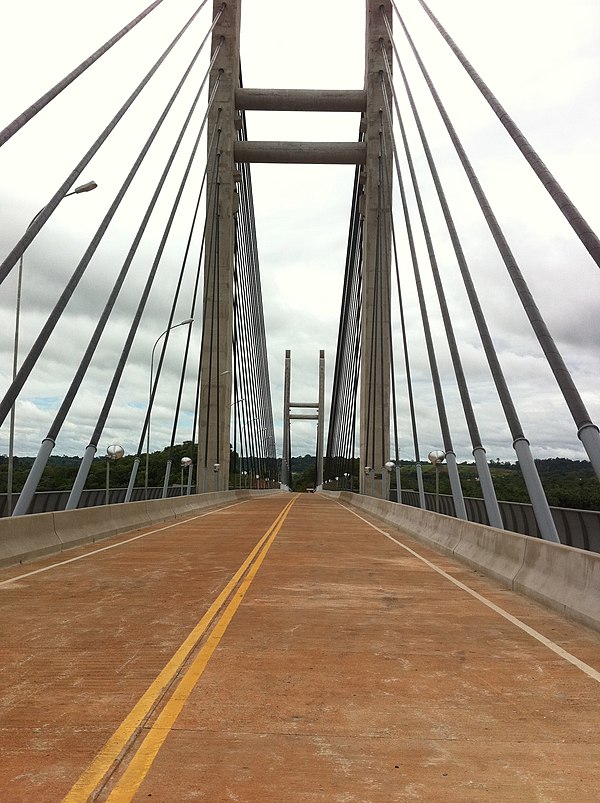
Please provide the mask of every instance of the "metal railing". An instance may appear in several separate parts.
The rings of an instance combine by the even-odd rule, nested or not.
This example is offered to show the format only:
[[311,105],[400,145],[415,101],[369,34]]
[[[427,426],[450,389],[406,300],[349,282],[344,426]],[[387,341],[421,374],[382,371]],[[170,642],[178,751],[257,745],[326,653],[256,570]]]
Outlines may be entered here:
[[[561,543],[586,550],[600,553],[600,511],[550,507]],[[499,502],[505,529],[534,537],[541,537],[531,504],[508,502]],[[69,496],[69,490],[37,492],[30,513],[38,513],[64,510]],[[464,497],[468,519],[472,522],[487,525],[488,519],[483,499]],[[106,489],[92,489],[82,492],[79,507],[92,507],[105,504]],[[439,494],[439,513],[455,517],[453,500],[450,495]],[[402,490],[402,503],[418,508],[418,491]],[[124,503],[126,488],[110,489],[110,504]],[[436,494],[426,492],[425,497],[427,509],[436,512]],[[148,499],[158,499],[162,497],[162,486],[148,488]],[[145,497],[145,488],[134,488],[131,501],[142,501]],[[173,485],[168,490],[168,497],[181,496],[182,488],[178,485]],[[6,494],[0,494],[0,517],[6,516]],[[390,493],[390,500],[396,502],[396,493],[394,489]]]
[[[600,511],[555,507],[549,507],[562,544],[600,553]],[[535,537],[541,537],[531,504],[526,503],[508,502],[498,501],[504,525],[507,530]],[[486,525],[489,523],[483,499],[465,497],[465,504],[469,521]],[[455,516],[454,504],[451,495],[439,494],[439,512],[446,515]],[[417,491],[402,489],[402,503],[417,507],[419,500]],[[436,494],[426,492],[425,497],[427,509],[436,512]],[[396,490],[390,492],[391,501],[396,501]]]
[[[29,513],[38,513],[60,511],[65,509],[70,493],[69,489],[62,491],[42,491],[35,494]],[[106,501],[106,488],[101,489],[89,489],[82,492],[78,507],[80,508],[104,505]],[[115,504],[125,502],[126,488],[114,488],[109,491],[109,504]],[[162,499],[163,486],[148,487],[148,499]],[[146,488],[137,486],[133,491],[131,501],[141,501],[145,499]],[[173,485],[167,489],[167,497],[174,497],[182,495],[182,488],[178,485]],[[0,497],[0,517],[5,517],[7,509],[6,494],[2,493]],[[18,495],[13,494],[13,505]],[[183,491],[185,496],[188,487],[184,486]]]

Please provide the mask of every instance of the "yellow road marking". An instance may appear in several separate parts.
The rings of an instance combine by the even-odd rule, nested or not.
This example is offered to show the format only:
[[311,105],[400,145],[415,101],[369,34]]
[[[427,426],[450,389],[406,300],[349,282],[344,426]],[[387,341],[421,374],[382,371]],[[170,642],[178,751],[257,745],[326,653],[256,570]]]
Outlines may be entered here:
[[208,628],[254,559],[275,529],[282,523],[296,498],[293,498],[280,513],[220,594],[134,707],[81,776],[63,800],[63,803],[80,803],[91,795],[124,750],[160,696],[179,671],[184,662]]
[[131,800],[147,775],[158,753],[190,695],[197,683],[241,603],[265,557],[280,530],[295,498],[285,508],[262,551],[248,572],[214,628],[153,725],[145,739],[133,757],[123,775],[107,799],[107,803],[124,803]]

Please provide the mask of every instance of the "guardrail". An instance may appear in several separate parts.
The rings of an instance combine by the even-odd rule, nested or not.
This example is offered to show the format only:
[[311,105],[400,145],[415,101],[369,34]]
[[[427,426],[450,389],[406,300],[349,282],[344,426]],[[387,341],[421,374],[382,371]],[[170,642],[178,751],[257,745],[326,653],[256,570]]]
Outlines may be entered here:
[[[562,544],[600,553],[600,511],[550,507],[551,512]],[[499,504],[505,528],[509,531],[540,538],[539,530],[531,505],[526,503],[501,502]],[[36,493],[30,513],[54,512],[64,510],[70,491],[47,491]],[[466,497],[465,504],[469,521],[485,525],[489,523],[483,499]],[[106,489],[91,489],[83,491],[79,507],[84,508],[105,505]],[[439,494],[439,513],[450,516],[455,516],[454,504],[451,495]],[[418,507],[418,492],[413,490],[402,490],[402,503],[414,507]],[[110,505],[124,502],[126,488],[110,489]],[[436,512],[436,494],[425,493],[426,509],[432,512]],[[162,486],[148,488],[148,500],[162,499]],[[143,501],[145,497],[145,487],[133,488],[132,501]],[[181,497],[181,486],[169,486],[167,498]],[[0,517],[6,516],[6,494],[0,494]],[[394,490],[390,492],[391,501],[396,501]],[[14,504],[19,495],[12,495]]]
[[[43,491],[35,494],[30,513],[54,512],[64,510],[70,494],[69,490],[62,491]],[[82,492],[78,508],[94,507],[106,504],[106,489],[89,489]],[[115,488],[109,490],[109,504],[117,504],[125,501],[126,488]],[[146,500],[146,489],[142,487],[135,487],[132,492],[132,502]],[[148,500],[158,499],[162,498],[163,486],[148,487]],[[0,497],[0,518],[7,516],[7,496],[4,492]],[[175,485],[167,488],[167,498],[178,497],[182,495],[180,486]],[[18,498],[19,494],[13,494],[13,508]],[[187,494],[187,485],[183,489]]]
[[[600,553],[600,511],[555,507],[550,507],[551,512],[561,543],[565,545]],[[540,533],[531,505],[526,503],[508,502],[499,501],[499,505],[505,529],[513,532],[540,538]],[[469,522],[490,525],[483,499],[466,497],[465,505]],[[449,516],[456,516],[452,496],[439,494],[439,513]],[[414,507],[419,507],[418,492],[413,490],[401,490],[402,503]],[[425,498],[427,511],[436,512],[436,494],[426,493]],[[391,493],[391,501],[396,501],[394,489]]]
[[233,490],[190,495],[174,495],[169,498],[94,506],[72,510],[50,511],[15,517],[0,518],[0,566],[8,566],[28,561],[40,556],[51,554],[118,535],[165,521],[197,515],[209,508],[267,493],[281,493],[280,491],[248,490]]

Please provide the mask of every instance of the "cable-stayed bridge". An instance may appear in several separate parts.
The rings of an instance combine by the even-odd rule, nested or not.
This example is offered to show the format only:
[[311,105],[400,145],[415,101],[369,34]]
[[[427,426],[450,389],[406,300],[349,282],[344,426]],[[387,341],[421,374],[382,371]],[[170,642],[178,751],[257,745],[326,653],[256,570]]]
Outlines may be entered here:
[[[455,103],[445,103],[404,4],[368,0],[365,5],[364,84],[351,90],[246,86],[241,44],[242,2],[200,2],[185,11],[156,1],[114,34],[0,132],[0,158],[11,172],[19,148],[48,149],[48,125],[77,118],[77,104],[114,56],[109,113],[67,174],[7,247],[0,264],[0,292],[12,300],[13,318],[4,338],[11,345],[0,421],[7,436],[6,514],[0,523],[1,588],[15,597],[6,620],[9,634],[25,632],[36,593],[51,613],[47,626],[59,644],[69,640],[55,618],[60,596],[49,579],[66,572],[93,619],[93,599],[84,599],[84,584],[100,582],[115,570],[103,549],[84,545],[109,538],[109,555],[126,555],[110,591],[97,597],[101,614],[98,662],[110,654],[112,635],[118,627],[111,600],[136,599],[137,611],[155,623],[157,598],[167,607],[164,669],[151,668],[152,685],[125,684],[123,694],[137,704],[115,706],[102,727],[109,740],[90,737],[74,760],[69,742],[81,722],[69,715],[64,734],[53,730],[50,766],[65,751],[59,778],[44,770],[39,781],[47,798],[125,800],[158,788],[162,799],[192,799],[203,776],[209,778],[205,799],[225,799],[229,781],[241,799],[464,799],[469,777],[481,757],[463,762],[451,794],[428,775],[431,745],[441,726],[443,740],[464,742],[468,721],[452,737],[447,724],[456,713],[447,698],[438,721],[426,710],[415,727],[420,748],[430,752],[416,770],[392,762],[406,784],[399,795],[377,765],[401,738],[383,714],[383,702],[357,691],[361,712],[353,725],[347,715],[351,701],[338,701],[343,721],[316,722],[308,681],[305,694],[284,714],[288,737],[293,720],[306,721],[300,752],[290,746],[291,776],[281,769],[274,776],[253,757],[251,773],[224,779],[215,770],[220,749],[232,750],[231,735],[247,727],[239,718],[229,728],[226,748],[206,747],[213,758],[173,782],[171,768],[180,766],[180,754],[209,743],[197,712],[200,679],[230,625],[263,601],[262,666],[283,695],[282,656],[274,643],[312,618],[307,612],[314,591],[316,618],[341,631],[340,652],[355,630],[363,641],[348,662],[323,642],[295,645],[292,638],[284,650],[300,662],[316,650],[325,656],[321,676],[332,681],[340,659],[348,680],[364,658],[385,652],[386,603],[403,607],[393,611],[394,639],[406,638],[415,668],[431,695],[447,656],[455,653],[435,627],[436,610],[452,607],[456,589],[517,630],[493,646],[481,665],[469,656],[478,678],[534,640],[547,690],[507,685],[495,704],[522,693],[535,709],[566,672],[579,692],[598,696],[598,641],[591,631],[550,614],[537,628],[526,623],[536,616],[536,605],[492,586],[480,587],[465,564],[597,630],[599,517],[550,509],[534,458],[557,442],[537,444],[530,431],[559,409],[572,440],[569,453],[588,460],[600,478],[598,397],[591,377],[574,356],[589,323],[571,338],[555,335],[546,294],[521,258],[517,219],[508,222],[489,175],[468,152]],[[269,328],[259,256],[268,231],[259,232],[250,165],[292,165],[298,172],[335,164],[350,172],[346,250],[336,256],[342,277],[338,299],[326,298],[338,331],[335,356],[313,339],[308,316],[301,344],[289,342],[279,365],[268,364]],[[421,0],[412,4],[456,63],[550,205],[578,258],[568,266],[586,297],[597,298],[600,243],[592,227],[432,10]],[[43,243],[66,204],[81,204],[102,188],[100,169],[112,159],[110,191],[78,254],[71,249],[58,261]],[[354,140],[254,138],[250,119],[277,114],[353,117]],[[82,458],[62,511],[34,513],[50,456],[77,430]],[[520,524],[514,509],[498,498],[490,469],[490,439],[495,449],[502,438],[518,463],[531,502]],[[316,498],[289,496],[296,421],[316,421]],[[351,749],[344,759],[352,769],[346,790],[323,739],[386,736],[363,778]],[[515,790],[540,795],[550,783],[541,747],[533,764],[504,752]],[[40,448],[22,490],[13,490],[15,456],[38,415]],[[217,589],[203,587],[197,606],[171,592],[178,565],[183,583],[203,585],[205,556],[214,552]],[[514,371],[505,323],[519,319],[519,348],[528,343],[530,399]],[[159,18],[162,35],[130,72],[125,70],[128,42]],[[133,457],[128,484],[117,504],[110,504],[110,472],[122,453],[119,431]],[[575,785],[580,762],[555,764],[567,778],[558,799],[593,799],[591,774]],[[425,498],[421,463],[445,463],[452,495]],[[22,762],[36,748],[35,726],[10,758],[5,775],[30,796]],[[150,487],[149,460],[157,421],[168,454],[160,489]],[[400,585],[443,582],[438,595],[406,612]],[[67,688],[99,676],[84,654],[66,651],[71,667]],[[88,475],[96,457],[106,454],[107,492],[90,501]],[[459,462],[474,460],[483,501],[478,506],[464,492]],[[290,366],[307,342],[314,356],[314,380],[307,388]],[[140,650],[132,618],[118,653],[124,667]],[[438,644],[441,655],[416,660],[421,648],[416,619],[431,626],[427,643]],[[479,609],[468,612],[454,636],[468,652]],[[131,584],[136,572],[165,573],[163,583],[139,593]],[[397,672],[387,673],[377,660],[369,671],[382,695],[385,683],[401,682]],[[272,401],[273,374],[284,375],[282,419]],[[497,713],[493,745],[505,742],[512,718]],[[172,733],[181,714],[195,735],[177,747]],[[255,713],[259,733],[271,733],[267,701]],[[21,697],[8,704],[8,731],[17,726]],[[480,792],[499,781],[490,767],[479,773]],[[480,704],[483,684],[464,691],[466,705]],[[412,461],[411,488],[401,486],[401,461]],[[231,648],[234,667],[252,646],[242,642]],[[314,779],[304,777],[303,761],[323,762]],[[291,596],[267,596],[261,576]],[[530,741],[541,725],[533,716],[521,735]],[[10,641],[10,675],[17,673],[17,641]],[[335,684],[323,681],[324,700],[333,700]],[[173,457],[182,441],[187,452],[180,465]],[[312,280],[307,296],[328,293]],[[545,665],[549,653],[563,661],[557,669]],[[40,560],[36,569],[14,566],[25,560]],[[350,612],[340,620],[336,594]],[[492,642],[496,619],[483,623]],[[133,389],[143,374],[144,399]],[[578,732],[568,730],[566,741],[575,745]],[[91,580],[78,565],[93,565]]]

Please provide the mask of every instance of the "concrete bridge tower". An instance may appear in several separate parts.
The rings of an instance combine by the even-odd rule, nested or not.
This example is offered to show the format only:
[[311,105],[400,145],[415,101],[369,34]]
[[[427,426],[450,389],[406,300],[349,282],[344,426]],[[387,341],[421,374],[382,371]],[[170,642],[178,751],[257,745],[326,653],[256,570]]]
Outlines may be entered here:
[[[384,68],[381,41],[390,43],[382,15],[392,24],[391,0],[366,0],[366,41],[365,82],[363,90],[289,90],[239,87],[239,53],[241,0],[228,0],[213,33],[213,51],[219,50],[211,76],[211,91],[218,84],[209,122],[219,130],[217,167],[209,178],[205,256],[204,317],[198,444],[198,473],[200,489],[208,491],[226,488],[229,470],[232,365],[234,218],[237,205],[235,186],[236,163],[253,162],[362,164],[364,176],[364,221],[360,407],[360,466],[373,469],[369,479],[376,494],[380,492],[383,466],[389,458],[390,374],[391,146],[383,147],[384,102],[381,84]],[[353,111],[361,113],[362,142],[237,142],[236,114],[242,110],[317,111]],[[222,10],[222,0],[214,0],[214,16]],[[365,481],[364,470],[361,474],[361,490]],[[392,50],[386,44],[390,64]]]

